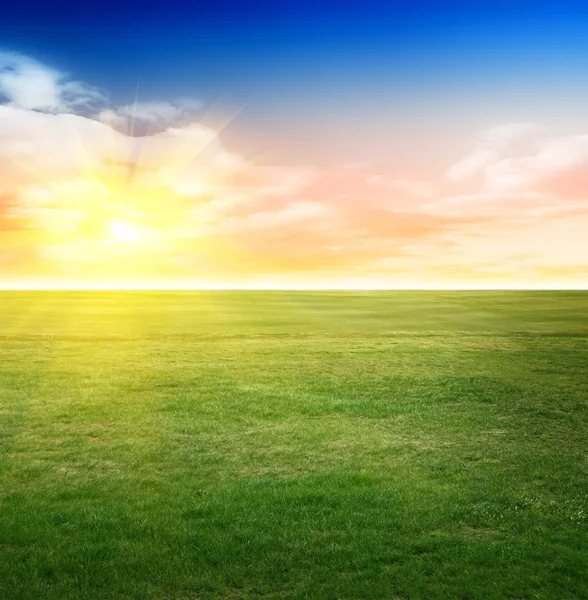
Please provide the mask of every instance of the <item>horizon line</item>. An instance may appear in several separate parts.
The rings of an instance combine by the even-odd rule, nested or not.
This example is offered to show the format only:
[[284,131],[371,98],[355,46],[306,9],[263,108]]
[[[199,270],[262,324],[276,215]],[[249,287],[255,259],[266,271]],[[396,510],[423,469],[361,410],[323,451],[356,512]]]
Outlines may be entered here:
[[4,286],[0,285],[0,293],[5,292],[115,292],[220,292],[228,291],[241,292],[390,292],[465,291],[480,291],[541,291],[548,292],[581,291],[588,292],[588,285],[580,286],[482,286],[468,286],[464,285],[446,286],[404,286],[388,287],[366,286],[286,286],[282,287],[270,286],[107,286],[99,286],[95,285],[87,286],[74,285],[68,286]]

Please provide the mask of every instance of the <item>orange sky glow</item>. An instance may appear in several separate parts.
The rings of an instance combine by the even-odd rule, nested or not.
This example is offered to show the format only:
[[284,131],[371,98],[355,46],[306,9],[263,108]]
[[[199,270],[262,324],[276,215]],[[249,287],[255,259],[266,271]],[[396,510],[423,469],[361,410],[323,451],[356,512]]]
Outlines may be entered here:
[[222,132],[198,122],[184,120],[139,137],[132,135],[131,111],[105,111],[94,118],[56,111],[49,113],[7,104],[0,106],[0,244],[1,288],[48,289],[197,289],[202,288],[267,289],[584,288],[588,279],[588,170],[588,135],[558,133],[531,121],[503,124],[472,132],[470,148],[461,156],[448,156],[443,169],[419,163],[409,170],[369,163],[324,166],[275,164],[232,151],[222,140]]

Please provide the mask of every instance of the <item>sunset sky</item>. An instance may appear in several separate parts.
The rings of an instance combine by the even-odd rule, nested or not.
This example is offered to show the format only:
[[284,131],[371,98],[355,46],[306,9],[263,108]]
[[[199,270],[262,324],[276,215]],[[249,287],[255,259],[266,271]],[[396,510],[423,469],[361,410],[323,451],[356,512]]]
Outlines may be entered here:
[[250,2],[106,2],[11,3],[2,9],[0,24],[0,288],[545,288],[588,288],[588,2],[501,0]]

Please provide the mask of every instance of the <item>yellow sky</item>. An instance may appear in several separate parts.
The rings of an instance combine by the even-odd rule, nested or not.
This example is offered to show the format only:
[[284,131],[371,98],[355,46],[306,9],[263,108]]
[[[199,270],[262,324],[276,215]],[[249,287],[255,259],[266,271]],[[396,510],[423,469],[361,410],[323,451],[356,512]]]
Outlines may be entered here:
[[445,171],[433,171],[428,164],[415,165],[409,175],[390,166],[342,165],[330,168],[263,164],[225,149],[216,131],[197,123],[182,123],[143,137],[130,137],[106,120],[63,114],[48,114],[6,105],[0,107],[0,243],[1,287],[296,288],[416,288],[585,287],[588,273],[588,175],[588,136],[558,136],[533,123],[508,124],[473,133],[472,149],[466,156],[448,157]]

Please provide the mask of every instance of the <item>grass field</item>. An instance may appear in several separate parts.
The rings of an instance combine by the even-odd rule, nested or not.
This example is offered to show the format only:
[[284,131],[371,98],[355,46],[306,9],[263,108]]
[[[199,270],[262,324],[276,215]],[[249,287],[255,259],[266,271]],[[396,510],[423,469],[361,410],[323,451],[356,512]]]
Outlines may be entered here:
[[397,599],[588,598],[588,292],[499,292],[297,293],[293,292],[121,293],[0,293],[0,598],[13,600],[258,598]]

